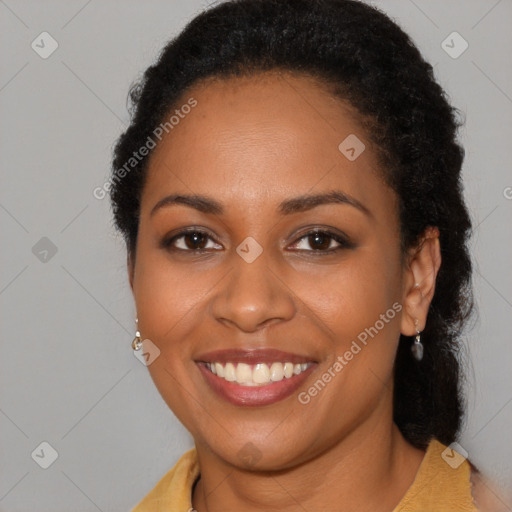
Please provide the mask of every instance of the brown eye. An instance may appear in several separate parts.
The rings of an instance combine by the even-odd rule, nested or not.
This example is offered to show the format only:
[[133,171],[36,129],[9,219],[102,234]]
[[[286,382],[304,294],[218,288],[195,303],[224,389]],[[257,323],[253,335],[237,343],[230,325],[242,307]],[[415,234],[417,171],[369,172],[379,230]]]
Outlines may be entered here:
[[330,248],[333,239],[327,235],[323,233],[318,232],[307,236],[310,247],[316,250],[326,250]]
[[350,242],[347,237],[337,233],[323,230],[309,231],[301,237],[293,244],[292,248],[299,251],[322,254],[320,253],[333,253],[339,250],[354,248],[354,244]]
[[169,238],[167,238],[162,241],[162,247],[168,250],[188,252],[198,252],[222,249],[220,245],[215,243],[209,234],[200,230],[195,229],[193,230],[189,230],[183,231]]
[[209,238],[203,234],[199,232],[192,232],[188,234],[181,237],[184,241],[187,248],[191,250],[204,249]]

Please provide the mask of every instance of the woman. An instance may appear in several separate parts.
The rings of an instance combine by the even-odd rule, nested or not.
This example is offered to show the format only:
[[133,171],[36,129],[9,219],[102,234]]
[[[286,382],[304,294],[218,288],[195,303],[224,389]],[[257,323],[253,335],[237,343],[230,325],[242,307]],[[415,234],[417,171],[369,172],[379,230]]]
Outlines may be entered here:
[[463,412],[458,355],[461,328],[471,312],[471,265],[467,247],[471,226],[462,195],[461,174],[463,151],[456,141],[457,118],[428,65],[405,33],[378,9],[352,0],[243,0],[224,3],[196,17],[175,40],[171,41],[130,94],[134,107],[132,123],[116,144],[111,191],[115,220],[127,243],[129,279],[135,299],[138,323],[133,348],[141,354],[162,397],[194,438],[195,445],[134,510],[205,510],[468,511],[491,507],[487,487],[468,460],[449,446],[457,439]]

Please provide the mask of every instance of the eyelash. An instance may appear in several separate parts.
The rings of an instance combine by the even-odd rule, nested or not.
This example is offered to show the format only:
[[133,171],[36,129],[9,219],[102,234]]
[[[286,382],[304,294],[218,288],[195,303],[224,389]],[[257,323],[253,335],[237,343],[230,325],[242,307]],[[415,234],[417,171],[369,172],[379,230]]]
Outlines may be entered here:
[[[331,231],[323,229],[314,229],[305,233],[291,245],[297,245],[299,242],[312,236],[318,234],[325,236],[330,239],[330,244],[333,240],[339,244],[339,247],[324,250],[320,249],[311,249],[309,250],[299,249],[298,252],[307,252],[319,255],[323,255],[332,254],[344,249],[350,249],[354,248],[354,244],[347,237]],[[162,240],[161,247],[171,251],[178,252],[178,251],[186,253],[203,254],[211,252],[211,249],[183,249],[174,247],[173,244],[178,240],[188,235],[197,234],[204,236],[216,243],[210,235],[205,230],[194,228],[181,231],[169,238],[165,238]]]

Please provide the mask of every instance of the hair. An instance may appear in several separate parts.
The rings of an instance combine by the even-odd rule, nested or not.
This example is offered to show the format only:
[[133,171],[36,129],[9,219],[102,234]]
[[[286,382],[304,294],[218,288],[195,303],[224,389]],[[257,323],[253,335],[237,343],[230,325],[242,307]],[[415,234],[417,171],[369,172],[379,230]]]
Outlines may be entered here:
[[432,66],[426,62],[407,34],[385,14],[376,8],[355,0],[235,0],[222,3],[197,15],[178,36],[167,44],[156,61],[130,90],[131,124],[118,140],[114,152],[111,186],[111,198],[115,223],[125,240],[129,257],[135,257],[141,194],[144,184],[149,155],[141,159],[121,180],[116,173],[146,141],[191,87],[209,78],[219,79],[279,70],[312,77],[329,86],[329,92],[352,105],[365,123],[368,138],[376,146],[385,182],[396,192],[400,227],[401,254],[420,244],[427,226],[439,228],[442,262],[422,339],[425,348],[423,360],[417,362],[410,354],[411,337],[401,334],[394,369],[394,420],[405,438],[415,446],[424,448],[433,437],[448,445],[457,438],[463,415],[462,374],[459,361],[462,329],[472,310],[471,263],[467,245],[471,232],[471,222],[463,199],[461,173],[464,151],[457,141],[458,111],[449,104],[446,94],[434,78]]

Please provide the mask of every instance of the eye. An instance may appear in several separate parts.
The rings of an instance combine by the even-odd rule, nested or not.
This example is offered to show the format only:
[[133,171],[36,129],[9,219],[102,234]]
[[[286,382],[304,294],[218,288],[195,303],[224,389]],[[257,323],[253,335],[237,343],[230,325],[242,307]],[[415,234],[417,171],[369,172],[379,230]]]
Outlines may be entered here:
[[188,229],[180,232],[169,238],[164,239],[162,242],[162,247],[173,250],[192,252],[199,252],[222,249],[222,246],[216,243],[207,232],[197,229]]
[[353,244],[346,237],[334,232],[319,229],[308,232],[300,238],[293,244],[292,248],[296,250],[321,253],[330,253],[335,252],[341,249],[353,248]]

